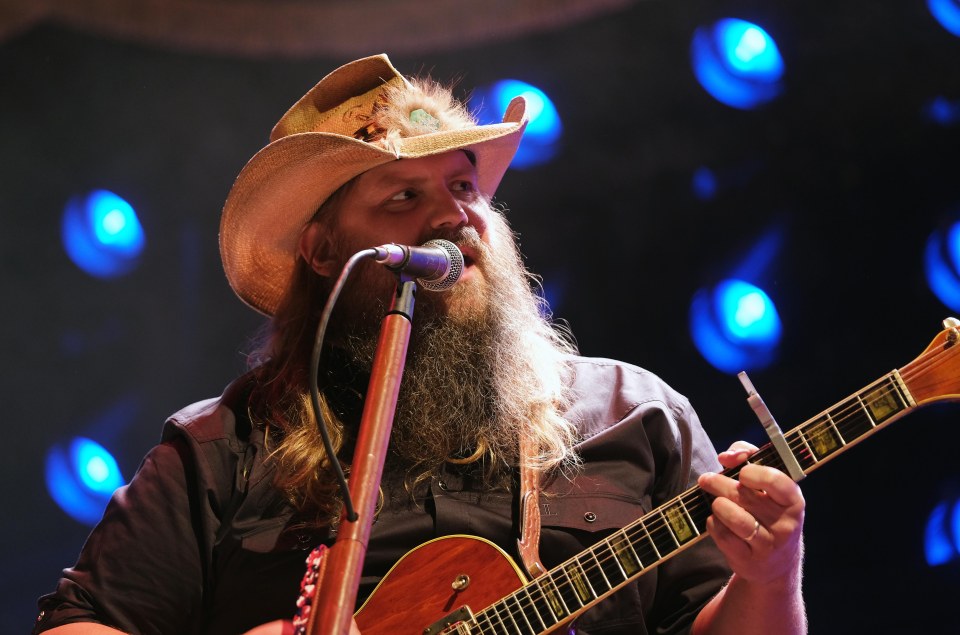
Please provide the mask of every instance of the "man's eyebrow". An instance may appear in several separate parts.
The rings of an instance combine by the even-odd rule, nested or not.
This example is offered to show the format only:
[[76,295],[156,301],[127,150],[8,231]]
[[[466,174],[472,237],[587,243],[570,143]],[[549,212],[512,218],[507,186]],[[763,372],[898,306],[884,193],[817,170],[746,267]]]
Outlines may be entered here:
[[[429,180],[430,177],[420,176],[405,176],[388,174],[373,175],[373,183],[377,185],[390,186],[408,184],[419,184]],[[478,178],[476,171],[473,167],[454,170],[444,176],[445,180],[460,178],[464,178],[474,181]]]

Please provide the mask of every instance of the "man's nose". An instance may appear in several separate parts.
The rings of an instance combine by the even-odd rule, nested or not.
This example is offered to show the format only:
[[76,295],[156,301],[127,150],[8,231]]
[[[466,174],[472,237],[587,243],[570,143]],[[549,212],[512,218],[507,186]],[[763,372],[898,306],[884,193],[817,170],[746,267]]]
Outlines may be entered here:
[[452,195],[446,195],[437,200],[435,207],[431,215],[430,221],[432,229],[457,229],[469,223],[469,216],[462,202],[458,200]]

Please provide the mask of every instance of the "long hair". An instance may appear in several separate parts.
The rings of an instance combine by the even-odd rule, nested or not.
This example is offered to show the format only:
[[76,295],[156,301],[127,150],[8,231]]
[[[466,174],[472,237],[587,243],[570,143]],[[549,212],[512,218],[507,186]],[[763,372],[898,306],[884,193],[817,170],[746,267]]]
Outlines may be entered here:
[[[332,518],[339,504],[338,485],[318,429],[309,391],[309,364],[320,315],[331,288],[331,282],[315,273],[307,262],[298,255],[288,289],[250,356],[255,381],[248,404],[252,422],[265,428],[268,449],[277,466],[275,485],[298,511],[314,514],[319,522]],[[311,221],[323,225],[326,230],[333,232],[340,201],[351,186],[352,181],[339,189],[323,203]],[[344,437],[343,423],[332,412],[325,394],[321,391],[319,420],[324,421],[336,453],[342,449]]]

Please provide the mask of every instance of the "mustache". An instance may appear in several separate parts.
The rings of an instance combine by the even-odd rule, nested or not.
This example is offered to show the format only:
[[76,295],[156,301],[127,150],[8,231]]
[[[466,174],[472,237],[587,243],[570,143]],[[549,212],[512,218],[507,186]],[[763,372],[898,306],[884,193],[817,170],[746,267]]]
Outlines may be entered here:
[[465,247],[474,251],[478,251],[482,249],[486,246],[483,242],[476,227],[466,225],[452,231],[436,232],[423,240],[421,244],[430,240],[439,239],[446,240],[453,243],[459,248]]

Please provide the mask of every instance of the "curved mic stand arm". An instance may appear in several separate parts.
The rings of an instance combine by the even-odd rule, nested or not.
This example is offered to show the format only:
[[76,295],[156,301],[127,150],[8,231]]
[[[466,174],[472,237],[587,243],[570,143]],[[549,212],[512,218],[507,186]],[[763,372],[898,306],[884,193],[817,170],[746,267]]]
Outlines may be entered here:
[[345,513],[342,518],[336,542],[329,552],[324,572],[315,589],[307,631],[309,635],[348,635],[376,506],[384,462],[389,442],[411,329],[416,287],[415,281],[401,273],[393,305],[383,320],[360,425],[349,482],[349,489],[358,514],[356,521],[348,520]]

